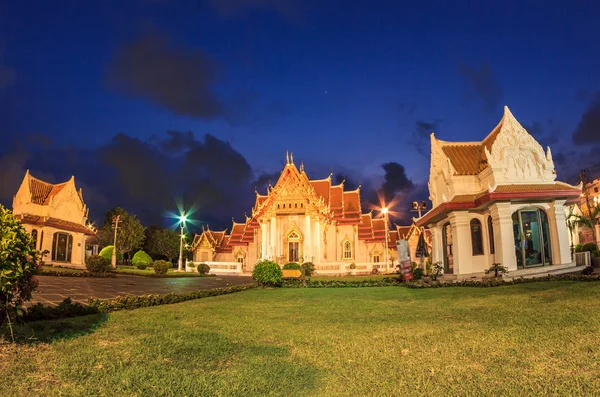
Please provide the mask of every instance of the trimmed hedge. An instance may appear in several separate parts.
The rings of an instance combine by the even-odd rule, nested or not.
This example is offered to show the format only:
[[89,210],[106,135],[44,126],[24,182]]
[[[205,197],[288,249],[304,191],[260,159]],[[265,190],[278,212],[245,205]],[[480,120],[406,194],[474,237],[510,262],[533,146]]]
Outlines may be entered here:
[[85,263],[86,268],[88,272],[96,274],[104,274],[111,271],[112,269],[110,261],[102,256],[98,255],[93,255],[86,258]]
[[88,305],[100,312],[111,312],[121,310],[127,310],[139,308],[169,304],[179,303],[191,300],[204,298],[214,296],[229,294],[255,288],[258,287],[254,284],[245,284],[241,285],[182,293],[172,293],[160,295],[150,295],[134,296],[130,295],[122,296],[112,299],[100,299],[94,298],[88,300]]
[[138,250],[134,255],[132,259],[132,264],[137,267],[137,265],[141,264],[145,265],[144,269],[150,264],[153,262],[152,258],[145,252],[142,250]]
[[95,273],[91,273],[87,271],[75,271],[71,272],[67,271],[43,270],[36,272],[36,274],[42,276],[47,276],[70,277],[86,277],[109,278],[115,278],[116,274],[113,270],[102,274]]
[[387,278],[375,279],[370,279],[358,281],[336,280],[309,280],[311,279],[303,280],[299,280],[287,279],[283,280],[282,286],[286,288],[336,288],[359,287],[371,287],[394,286],[402,285],[397,278],[391,277],[385,277]]
[[286,263],[283,267],[284,270],[302,270],[302,266],[299,264],[295,262],[288,262],[290,263]]
[[[110,245],[105,247],[99,252],[99,255],[103,257],[109,261],[109,263],[112,263],[112,253],[113,247],[114,246]],[[118,249],[116,254],[117,258],[117,263],[121,263],[123,259],[123,255]]]
[[580,252],[591,252],[591,253],[599,251],[598,250],[598,245],[594,242],[588,242],[590,243],[583,244],[583,245]]
[[55,306],[40,304],[42,303],[37,303],[25,309],[23,313],[19,318],[19,322],[27,322],[59,319],[94,314],[100,313],[97,308],[84,305],[80,303],[73,303],[70,297],[64,299],[61,303]]
[[168,270],[171,266],[171,263],[167,261],[161,260],[157,260],[156,262],[155,260],[153,267],[156,275],[158,276],[162,276],[167,274]]
[[548,275],[543,277],[523,278],[518,278],[510,280],[485,280],[479,281],[467,280],[444,283],[438,281],[429,283],[420,283],[410,282],[403,284],[407,287],[416,289],[427,288],[464,287],[477,287],[481,288],[505,286],[506,285],[513,285],[549,281],[583,281],[587,282],[600,281],[600,276],[596,275],[587,276],[585,275]]
[[198,263],[197,269],[198,273],[202,274],[203,275],[207,275],[210,271],[210,267],[208,264],[204,263],[200,263],[199,265]]

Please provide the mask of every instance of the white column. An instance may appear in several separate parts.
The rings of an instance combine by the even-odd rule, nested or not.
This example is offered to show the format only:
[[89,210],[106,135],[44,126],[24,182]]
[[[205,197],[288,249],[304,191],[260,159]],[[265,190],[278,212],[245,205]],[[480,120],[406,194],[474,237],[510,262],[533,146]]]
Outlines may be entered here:
[[270,250],[269,248],[270,255],[272,260],[276,261],[276,218],[277,217],[273,216],[270,221]]
[[432,251],[431,253],[432,263],[442,262],[443,264],[444,258],[444,250],[442,238],[442,227],[435,225],[431,225],[430,229],[431,233],[432,243]]
[[322,257],[321,248],[321,237],[322,233],[321,230],[320,223],[317,219],[315,226],[315,235],[314,239],[315,245],[314,262],[316,263],[320,263]]
[[267,255],[268,239],[268,233],[267,228],[268,226],[266,222],[260,224],[261,228],[261,260],[263,260],[267,259]]
[[597,243],[598,244],[600,245],[600,224],[596,224],[595,227],[595,231]]
[[565,200],[558,200],[550,205],[550,211],[548,211],[548,218],[550,235],[550,239],[552,255],[552,264],[564,264],[572,262],[570,253],[569,238],[569,233],[566,221],[566,217],[564,205]]
[[467,274],[472,272],[472,248],[470,232],[470,218],[467,212],[454,212],[449,214],[449,218],[451,223],[453,243],[453,252],[454,274]]
[[304,236],[304,247],[303,254],[305,262],[312,261],[313,251],[312,237],[311,228],[311,220],[310,215],[306,214],[305,217],[305,224],[306,236]]
[[490,207],[492,218],[494,233],[495,255],[495,262],[503,265],[510,271],[517,271],[516,251],[514,251],[520,247],[515,247],[513,226],[512,215],[512,211],[510,207],[510,203],[496,203]]

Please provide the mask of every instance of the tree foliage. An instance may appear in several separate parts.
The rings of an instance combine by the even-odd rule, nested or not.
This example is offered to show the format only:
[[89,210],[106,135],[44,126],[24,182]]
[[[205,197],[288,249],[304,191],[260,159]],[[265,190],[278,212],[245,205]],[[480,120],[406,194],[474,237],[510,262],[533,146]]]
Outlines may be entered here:
[[147,247],[150,253],[155,256],[161,256],[166,257],[169,262],[179,255],[180,243],[180,234],[174,230],[166,229],[153,229],[148,237]]
[[115,216],[119,215],[120,219],[117,232],[117,248],[120,252],[129,254],[143,245],[145,237],[145,229],[135,214],[130,214],[120,207],[116,207],[107,212],[104,223],[98,233],[101,245],[105,246],[114,244],[114,235],[113,220]]
[[31,295],[39,283],[34,275],[42,266],[42,254],[33,248],[34,244],[31,236],[14,216],[11,211],[0,205],[0,325],[23,306],[24,302],[31,299]]
[[135,266],[139,264],[143,264],[148,265],[153,263],[152,259],[147,253],[142,250],[138,250],[133,257],[132,262],[133,265]]

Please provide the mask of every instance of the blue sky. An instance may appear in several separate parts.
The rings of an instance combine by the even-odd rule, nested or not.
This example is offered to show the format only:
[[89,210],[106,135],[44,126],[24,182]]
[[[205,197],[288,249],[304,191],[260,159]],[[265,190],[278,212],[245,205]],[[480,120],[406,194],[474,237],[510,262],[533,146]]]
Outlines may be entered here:
[[[509,1],[500,3],[364,1],[223,0],[194,1],[131,0],[127,1],[1,2],[0,7],[0,134],[6,138],[0,165],[10,164],[11,173],[4,171],[1,201],[9,206],[19,173],[28,168],[49,179],[59,180],[73,174],[96,196],[92,200],[100,212],[111,206],[124,205],[134,210],[142,202],[125,193],[118,195],[105,190],[125,190],[119,185],[98,187],[112,147],[119,146],[114,137],[120,133],[149,150],[160,152],[165,163],[180,163],[192,146],[203,145],[205,133],[231,146],[235,156],[245,160],[252,176],[236,188],[249,190],[259,177],[279,172],[286,150],[292,150],[297,161],[303,160],[312,178],[323,178],[332,170],[375,189],[386,177],[381,164],[392,162],[402,165],[414,186],[398,186],[397,191],[420,201],[428,174],[428,134],[433,130],[443,140],[470,141],[483,139],[502,117],[502,106],[507,104],[525,127],[544,144],[551,144],[561,179],[570,179],[579,169],[599,163],[589,151],[600,144],[600,79],[600,30],[597,23],[600,7],[594,2],[575,2]],[[165,153],[166,131],[193,132],[193,140],[176,152]],[[119,176],[121,167],[136,167],[137,157],[109,164],[112,173]],[[173,194],[186,194],[184,187],[201,182],[191,173],[191,180],[182,179]],[[227,161],[205,169],[216,180]],[[232,204],[221,210],[239,218],[242,208]],[[69,152],[73,158],[59,163]],[[93,162],[87,169],[80,163]]]

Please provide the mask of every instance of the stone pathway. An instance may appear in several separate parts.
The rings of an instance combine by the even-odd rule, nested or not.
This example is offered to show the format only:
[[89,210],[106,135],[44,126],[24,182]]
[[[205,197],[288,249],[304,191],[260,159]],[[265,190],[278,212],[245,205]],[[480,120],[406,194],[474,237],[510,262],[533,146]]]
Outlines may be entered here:
[[120,275],[115,278],[69,277],[45,276],[38,276],[39,282],[39,287],[33,295],[32,303],[55,304],[62,302],[65,298],[70,297],[74,302],[87,303],[88,298],[113,298],[117,296],[124,295],[163,294],[173,292],[185,292],[222,287],[229,285],[249,284],[254,282],[251,277],[243,276],[190,277],[174,278],[160,278]]

